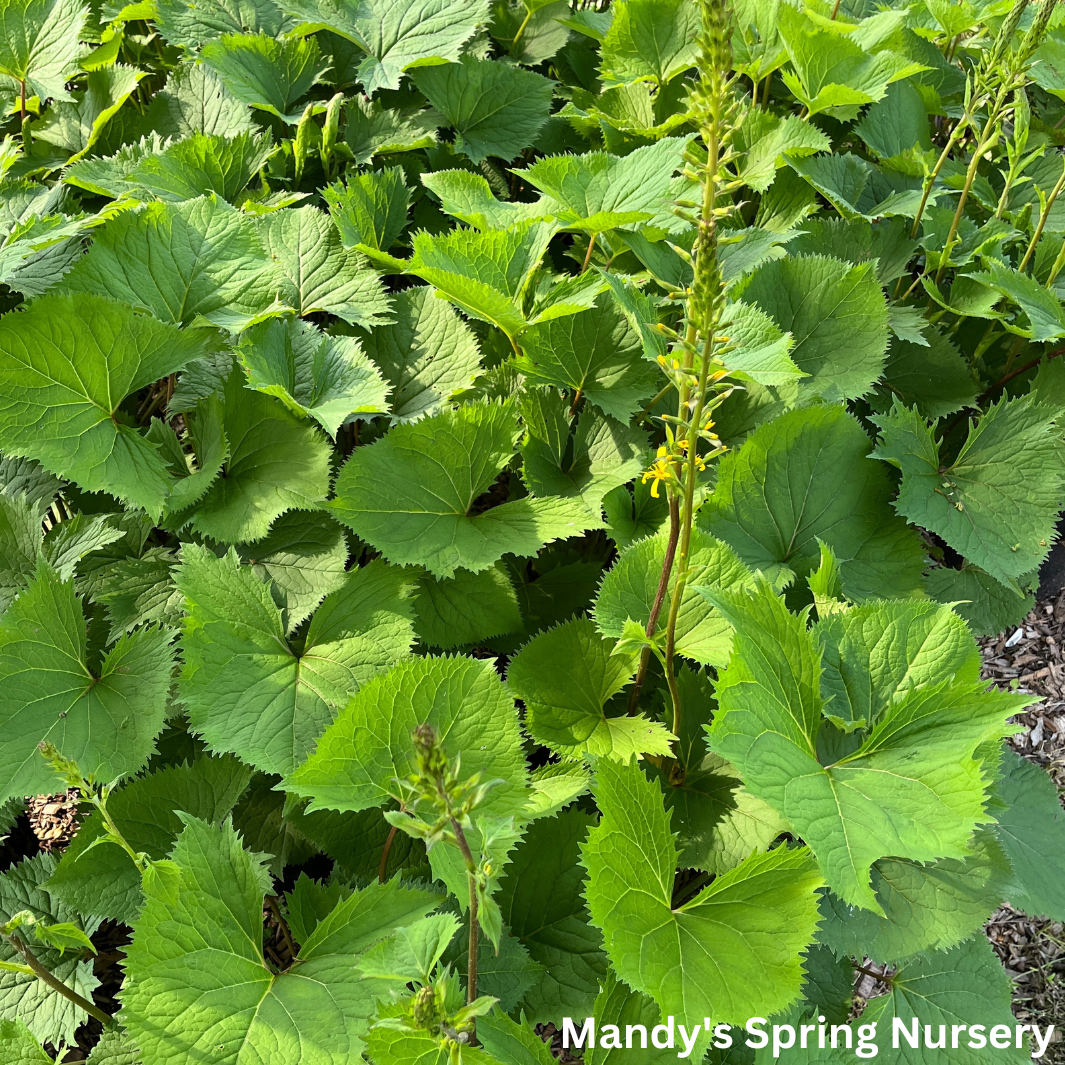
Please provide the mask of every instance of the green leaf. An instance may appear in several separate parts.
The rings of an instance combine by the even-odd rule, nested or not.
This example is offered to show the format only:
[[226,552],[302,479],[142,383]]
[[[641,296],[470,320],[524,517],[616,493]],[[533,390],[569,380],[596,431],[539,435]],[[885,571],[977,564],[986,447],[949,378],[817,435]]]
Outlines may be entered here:
[[678,908],[671,905],[677,854],[659,789],[635,765],[624,767],[605,759],[598,764],[596,798],[603,815],[581,850],[589,873],[586,895],[593,922],[603,929],[605,949],[615,971],[630,987],[650,995],[665,1014],[743,1023],[753,1014],[768,1016],[788,1006],[799,994],[802,972],[798,956],[812,940],[817,921],[815,891],[822,884],[808,850],[782,848],[747,859]]
[[929,596],[942,603],[953,604],[953,609],[967,621],[975,636],[996,635],[1006,629],[1020,624],[1028,615],[1035,603],[1033,592],[1038,574],[1025,575],[1008,586],[973,565],[966,565],[959,569],[939,565],[925,574],[924,584]]
[[201,499],[189,509],[171,517],[170,522],[178,527],[189,525],[200,534],[225,543],[243,543],[263,539],[275,519],[288,509],[317,510],[326,497],[329,480],[329,449],[323,436],[276,400],[245,387],[244,373],[236,368],[224,382],[224,432],[230,448],[222,476],[213,482]]
[[662,1013],[655,1001],[647,995],[632,990],[608,968],[604,979],[600,981],[601,990],[594,1003],[594,1017],[600,1045],[585,1052],[585,1061],[590,1065],[663,1065],[668,1061],[672,1064],[677,1058],[677,1051],[671,1048],[659,1049],[650,1041],[644,1049],[639,1031],[633,1031],[632,1048],[603,1047],[603,1028],[607,1025],[617,1025],[620,1033],[628,1031],[628,1025],[642,1025],[649,1035],[661,1021]]
[[609,416],[625,423],[660,386],[659,369],[644,358],[638,336],[615,306],[601,297],[594,308],[532,326],[524,332],[521,342],[522,355],[514,363],[531,384],[543,383],[573,389],[577,396],[584,396]]
[[831,402],[860,397],[868,392],[882,372],[888,337],[886,303],[871,266],[855,266],[824,256],[802,256],[768,262],[735,289],[735,295],[763,309],[783,331],[791,333],[794,341],[789,353],[792,360],[807,376],[796,384],[799,403],[808,403],[816,397]]
[[1028,329],[1018,331],[1036,343],[1055,340],[1065,335],[1065,312],[1058,297],[1033,278],[1014,269],[1008,269],[992,261],[987,271],[971,275],[972,279],[982,283],[1005,296],[1022,309],[1028,320]]
[[533,203],[499,201],[495,196],[486,179],[467,170],[457,169],[421,174],[421,181],[439,200],[443,211],[478,229],[504,229],[519,222],[549,218],[552,212],[546,207],[543,199]]
[[289,318],[264,322],[244,332],[238,350],[249,379],[248,387],[275,397],[297,414],[314,418],[334,439],[339,428],[352,413],[383,413],[387,408],[388,386],[355,339],[321,333],[315,326]]
[[342,247],[340,235],[329,216],[311,206],[269,213],[259,221],[259,228],[263,243],[282,276],[277,295],[302,315],[325,312],[335,315],[351,325],[366,327],[389,321],[390,301],[384,292],[380,281],[363,256]]
[[544,1041],[525,1023],[517,1024],[501,1011],[494,1011],[477,1021],[477,1032],[479,1041],[494,1058],[509,1065],[554,1065],[554,1059]]
[[993,835],[986,829],[976,834],[973,853],[963,859],[943,859],[928,865],[886,857],[873,864],[871,885],[885,916],[849,906],[829,891],[822,896],[823,923],[818,938],[841,956],[869,956],[882,963],[893,963],[924,951],[949,949],[980,930],[1006,894],[1011,864]]
[[870,441],[856,421],[837,405],[790,412],[757,428],[739,450],[726,455],[720,463],[717,488],[701,509],[700,525],[731,546],[748,567],[763,571],[772,581],[785,581],[792,572],[802,576],[817,568],[820,560],[819,538],[832,549],[839,563],[845,593],[856,602],[875,597],[903,597],[920,594],[923,553],[919,539],[889,508],[890,483],[869,460]]
[[333,513],[395,564],[420,564],[438,577],[451,577],[458,567],[479,573],[506,554],[529,555],[551,540],[577,534],[598,524],[578,500],[521,498],[472,514],[477,499],[488,490],[515,450],[518,434],[513,404],[477,403],[433,415],[414,424],[400,425],[371,445],[356,449],[337,479]]
[[409,270],[435,286],[442,297],[454,303],[471,316],[497,326],[512,339],[529,324],[523,312],[524,295],[555,231],[554,226],[541,222],[516,224],[505,231],[495,230],[483,233],[460,228],[435,237],[426,232],[415,233],[413,240],[414,253]]
[[421,578],[415,605],[415,628],[421,640],[430,646],[446,650],[480,643],[497,636],[522,630],[522,619],[515,591],[504,569],[498,564],[476,574],[463,570],[456,571],[454,577],[438,579],[427,574]]
[[[695,588],[699,586],[753,587],[753,575],[726,544],[694,529],[691,535],[689,575],[677,616],[675,643],[677,653],[704,663],[720,666],[727,662],[732,643],[732,627]],[[635,543],[624,552],[603,580],[594,608],[595,621],[600,632],[615,639],[621,636],[625,620],[631,619],[646,627],[654,603],[665,557],[667,536],[664,532]],[[659,616],[669,617],[677,575],[673,568]]]
[[385,804],[396,791],[395,777],[406,777],[414,770],[414,751],[409,733],[421,723],[433,725],[450,760],[461,755],[462,772],[466,777],[480,772],[484,781],[501,779],[478,809],[480,815],[502,809],[512,812],[514,801],[526,795],[524,762],[515,707],[491,663],[463,657],[422,657],[407,660],[359,689],[319,741],[316,751],[284,781],[285,791],[313,799],[309,809],[361,810]]
[[[543,966],[543,971],[521,1001],[532,1022],[545,1022],[568,1013],[580,1017],[591,1009],[601,982],[608,972],[598,930],[590,924],[583,894],[586,873],[579,863],[581,846],[594,819],[588,814],[572,806],[555,817],[532,822],[516,848],[502,880],[498,900],[504,921],[533,958]],[[542,860],[549,852],[551,861]]]
[[198,319],[237,331],[265,312],[273,312],[280,283],[274,264],[270,262],[252,221],[225,202],[212,195],[177,204],[153,203],[134,211],[124,211],[97,231],[92,247],[60,284],[69,293],[109,296],[150,312],[166,323],[188,324]]
[[411,578],[379,561],[350,572],[342,588],[326,597],[316,611],[301,648],[294,648],[286,641],[281,612],[271,598],[269,588],[241,563],[233,550],[222,559],[193,544],[185,544],[176,583],[189,604],[183,639],[184,663],[179,690],[188,710],[191,726],[216,751],[229,751],[266,772],[288,773],[305,758],[350,695],[408,653],[413,639],[409,602]]
[[324,27],[355,43],[367,54],[360,64],[357,75],[367,96],[371,96],[379,89],[398,89],[403,73],[424,66],[458,61],[464,45],[487,18],[488,6],[483,0],[423,0],[401,9],[383,0],[357,3],[353,0],[286,0],[282,5],[286,12],[308,24],[304,31]]
[[371,333],[360,333],[364,349],[391,387],[391,414],[394,422],[413,421],[436,411],[457,392],[471,386],[481,370],[480,352],[472,331],[444,300],[434,298],[434,290],[426,285],[399,291],[392,296],[394,324],[376,327]]
[[614,10],[614,17],[602,41],[601,75],[607,84],[622,84],[640,80],[651,80],[661,86],[677,75],[695,65],[698,52],[696,37],[700,25],[698,9],[687,0],[623,0]]
[[[621,157],[603,152],[574,155],[551,156],[537,161],[528,169],[513,172],[546,194],[538,209],[546,215],[554,215],[564,227],[596,234],[614,228],[633,226],[652,217],[669,191],[674,171],[680,166],[690,138],[664,138]],[[640,0],[629,0],[628,7]]]
[[598,516],[604,495],[638,475],[644,467],[648,442],[645,432],[588,409],[578,417],[575,433],[570,437],[569,403],[552,390],[528,391],[521,399],[522,415],[527,434],[522,446],[524,482],[534,494],[582,498],[589,510]]
[[163,36],[171,43],[193,52],[208,42],[217,40],[225,35],[259,33],[275,37],[292,28],[293,20],[286,18],[273,0],[200,0],[193,6],[177,0],[154,0],[157,11],[156,21]]
[[897,403],[890,413],[873,419],[883,432],[874,456],[902,469],[902,481],[895,507],[901,515],[941,536],[956,551],[1004,583],[1036,569],[1049,552],[1060,503],[1063,478],[1060,471],[1065,449],[1053,421],[1057,411],[1029,395],[995,403],[972,429],[956,458],[947,466],[941,459],[937,442],[921,416]]
[[825,134],[815,126],[792,115],[780,118],[767,112],[754,112],[751,116],[751,128],[741,130],[748,145],[740,175],[749,187],[764,193],[774,181],[777,169],[786,165],[787,157],[802,157],[818,152],[831,150],[831,143]]
[[[732,658],[717,682],[718,709],[708,733],[711,748],[736,766],[750,791],[772,804],[811,847],[831,888],[846,902],[882,914],[882,908],[870,886],[870,867],[886,855],[921,862],[965,857],[974,828],[988,821],[982,746],[1013,731],[1006,721],[1024,701],[1013,695],[983,693],[981,682],[943,670],[928,676],[932,662],[927,663],[922,686],[905,688],[868,723],[868,728],[848,740],[822,717],[835,703],[825,704],[821,690],[821,646],[802,616],[793,616],[765,584],[754,597],[715,592],[711,598],[737,629]],[[889,626],[880,654],[900,672],[913,648]],[[883,604],[888,617],[906,604]],[[833,615],[828,624],[848,616]]]
[[411,191],[406,184],[402,167],[391,167],[383,170],[364,173],[347,173],[343,184],[339,182],[323,187],[322,193],[345,248],[364,246],[387,253],[407,225]]
[[436,143],[439,118],[431,109],[419,112],[398,111],[386,108],[380,100],[366,100],[360,95],[345,106],[346,125],[344,133],[346,143],[352,152],[356,164],[363,165],[370,163],[374,155],[413,150],[431,147]]
[[415,84],[456,133],[455,147],[477,164],[491,155],[509,161],[530,145],[547,119],[551,105],[552,83],[541,75],[509,64],[466,56],[457,62],[418,68],[411,76]]
[[4,1059],[10,1065],[49,1065],[52,1061],[23,1022],[0,1019],[0,1049],[3,1053]]
[[1005,811],[995,808],[997,824],[995,830],[1013,868],[1013,882],[1004,892],[1013,904],[1028,913],[1045,915],[1052,920],[1060,920],[1065,910],[1065,879],[1062,875],[1065,835],[1065,814],[1058,790],[1042,768],[1006,751],[1003,776],[996,786],[996,794],[1009,808]]
[[81,34],[89,9],[74,0],[15,0],[6,4],[0,12],[0,72],[18,81],[26,81],[26,95],[66,102],[72,99],[65,85],[77,72],[84,49],[81,43]]
[[374,1008],[373,994],[353,967],[356,956],[368,946],[437,906],[439,897],[423,891],[403,889],[397,880],[356,892],[338,904],[299,951],[301,963],[280,976],[267,965],[262,948],[263,895],[270,889],[269,877],[259,860],[242,849],[240,838],[228,823],[218,829],[188,816],[164,875],[145,883],[146,902],[133,926],[133,939],[127,950],[125,985],[122,992],[123,1021],[148,1060],[213,1056],[217,1061],[235,1063],[249,1051],[265,1064],[301,1060],[310,1065],[345,1065],[360,1054]]
[[71,582],[63,582],[42,562],[34,578],[0,621],[0,674],[6,693],[0,718],[5,734],[0,802],[11,796],[48,792],[55,787],[55,775],[36,749],[41,740],[50,740],[66,757],[76,760],[84,773],[106,781],[134,773],[147,761],[163,723],[173,661],[169,633],[150,628],[119,640],[93,671],[89,669],[85,618]]
[[106,126],[145,77],[145,72],[120,64],[116,64],[89,73],[85,90],[69,102],[58,102],[40,122],[32,126],[33,138],[55,145],[69,153],[69,162],[74,162],[88,153],[100,138]]
[[924,418],[937,419],[973,404],[976,399],[977,388],[968,366],[954,345],[937,330],[932,329],[923,345],[907,340],[895,340],[890,345],[882,383],[870,401],[881,414],[889,410],[896,395],[907,406],[913,406]]
[[142,1056],[128,1035],[117,1028],[110,1028],[103,1032],[98,1043],[90,1054],[87,1065],[142,1065]]
[[158,517],[172,481],[156,448],[134,429],[115,418],[124,397],[183,367],[203,350],[198,338],[134,313],[131,309],[101,298],[47,295],[16,314],[5,316],[0,325],[0,444],[7,453],[35,458],[51,471],[74,480],[88,491],[107,491]]
[[[37,1040],[57,1046],[73,1043],[75,1030],[88,1019],[85,1012],[32,975],[0,969],[0,1015],[5,1023],[23,1023]],[[0,876],[0,923],[5,923],[16,914],[28,910],[37,920],[49,923],[74,923],[90,934],[96,931],[99,922],[84,919],[61,902],[52,898],[44,886],[56,867],[56,858],[53,854],[41,853],[10,868]],[[93,960],[83,960],[81,952],[66,952],[62,957],[59,951],[34,944],[34,950],[42,964],[69,987],[90,1000],[101,982],[93,975]],[[0,961],[20,964],[24,959],[5,941],[0,941]]]
[[244,132],[231,136],[197,133],[168,147],[160,153],[147,155],[123,175],[122,182],[164,200],[178,202],[213,193],[228,201],[233,201],[265,164],[275,149],[267,136]]
[[620,716],[605,716],[606,702],[625,688],[635,675],[637,663],[630,655],[612,655],[614,641],[599,636],[592,620],[576,619],[535,636],[509,664],[507,678],[509,687],[526,705],[526,728],[534,739],[571,758],[584,754],[612,758],[627,763],[631,757],[646,754],[670,757],[672,737],[664,725],[641,716],[626,716],[622,707]]
[[[183,826],[177,810],[210,822],[220,821],[229,814],[251,781],[251,771],[229,755],[223,758],[203,757],[190,764],[171,766],[135,780],[109,797],[108,813],[129,845],[155,862],[167,857]],[[82,824],[47,883],[47,890],[54,899],[82,914],[129,923],[135,918],[142,903],[141,875],[126,852],[116,844],[99,842],[107,830],[99,813],[95,812]]]
[[292,39],[278,40],[261,32],[257,34],[227,34],[204,45],[201,51],[203,62],[217,73],[231,95],[242,103],[277,116],[290,125],[298,122],[302,110],[296,104],[328,68],[314,39]]
[[[258,128],[253,122],[246,106],[227,94],[220,79],[211,69],[201,63],[188,62],[175,67],[169,74],[165,85],[153,101],[152,107],[160,127],[168,134],[180,138],[199,133],[210,135],[233,136],[243,132],[257,132]],[[203,5],[191,10],[186,4],[179,4],[182,11],[203,11]]]

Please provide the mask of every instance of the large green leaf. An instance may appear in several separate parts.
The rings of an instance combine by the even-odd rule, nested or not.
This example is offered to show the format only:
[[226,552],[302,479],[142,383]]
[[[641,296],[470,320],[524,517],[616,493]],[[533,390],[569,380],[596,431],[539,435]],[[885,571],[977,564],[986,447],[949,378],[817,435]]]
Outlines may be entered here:
[[124,1024],[150,1061],[193,1061],[208,1054],[221,1065],[236,1065],[256,1060],[265,1065],[286,1065],[297,1060],[308,1065],[346,1065],[359,1056],[374,1008],[374,993],[402,988],[404,981],[376,981],[372,989],[354,966],[364,949],[433,909],[441,899],[426,891],[400,887],[398,879],[353,893],[336,905],[299,949],[300,964],[278,976],[263,955],[263,897],[272,887],[259,858],[242,849],[240,838],[228,823],[218,828],[188,816],[170,861],[160,864],[144,886],[146,902],[134,924],[125,964],[126,980],[121,994]]
[[[252,771],[230,756],[221,758],[203,757],[190,764],[172,765],[134,781],[108,798],[108,813],[130,846],[157,861],[166,857],[183,826],[177,810],[213,823],[227,816],[250,783]],[[134,919],[142,903],[141,875],[125,851],[116,845],[97,843],[107,830],[98,811],[82,824],[47,883],[49,895],[79,913],[128,923]]]
[[0,320],[0,445],[7,453],[35,458],[51,471],[73,480],[89,491],[106,491],[158,517],[173,482],[156,448],[118,414],[123,398],[182,368],[203,350],[198,338],[134,313],[130,308],[99,297],[47,296]]
[[285,308],[276,300],[281,284],[275,264],[270,261],[251,220],[213,194],[183,203],[153,203],[134,211],[124,211],[97,232],[92,247],[60,284],[69,293],[106,295],[149,311],[162,321],[184,325],[200,319],[239,331],[262,314]]
[[531,1021],[539,1022],[566,1015],[583,1016],[590,1010],[607,969],[598,930],[590,924],[583,894],[586,873],[579,863],[580,847],[594,821],[590,815],[572,806],[554,818],[543,818],[533,823],[513,853],[498,898],[504,922],[544,970],[521,1002]]
[[397,791],[396,778],[406,778],[415,767],[411,730],[426,722],[434,727],[449,758],[460,756],[464,776],[480,773],[483,780],[501,780],[478,810],[484,814],[500,808],[511,812],[527,793],[519,727],[514,704],[490,663],[458,656],[411,658],[361,688],[322,737],[314,753],[284,781],[286,791],[313,799],[309,809],[361,810],[385,804]]
[[757,305],[773,319],[782,331],[792,333],[791,360],[808,376],[796,382],[797,394],[802,403],[818,398],[831,402],[860,397],[869,391],[883,370],[888,338],[886,302],[871,264],[854,266],[826,256],[799,256],[765,263],[735,290],[747,302]]
[[287,13],[305,22],[308,30],[325,27],[355,43],[367,54],[358,67],[357,77],[368,97],[379,89],[398,89],[403,73],[415,68],[459,60],[463,46],[487,18],[489,5],[483,0],[424,0],[408,5],[394,5],[385,0],[285,0],[282,6]]
[[951,547],[999,580],[1009,582],[1037,568],[1049,551],[1061,502],[1065,448],[1054,422],[1057,411],[1032,394],[994,404],[970,432],[955,460],[945,465],[934,436],[919,413],[897,404],[890,413],[875,419],[884,434],[874,455],[902,469],[902,482],[896,507],[900,514],[941,536]]
[[607,83],[623,84],[639,80],[651,80],[660,85],[694,65],[698,54],[696,36],[700,25],[698,8],[687,0],[623,0],[614,10],[614,17],[602,42],[601,75]]
[[717,487],[700,512],[700,525],[731,546],[748,566],[762,571],[772,580],[785,580],[792,573],[804,576],[816,568],[820,560],[818,539],[829,545],[839,561],[845,593],[857,602],[872,597],[903,597],[920,594],[923,553],[918,537],[891,511],[889,482],[868,458],[872,444],[857,422],[839,406],[824,406],[790,412],[757,428],[739,449],[721,460]]
[[434,290],[426,285],[397,292],[393,297],[394,324],[375,328],[371,333],[359,333],[365,350],[392,388],[390,411],[394,422],[412,421],[436,411],[456,392],[470,386],[481,369],[480,351],[472,332],[444,300],[434,298]]
[[[821,645],[802,617],[792,615],[765,584],[754,597],[725,592],[707,593],[737,629],[732,658],[717,682],[718,709],[708,733],[711,748],[736,766],[750,791],[772,804],[812,848],[830,887],[846,902],[882,914],[882,907],[870,885],[870,867],[886,855],[927,863],[942,858],[965,859],[975,827],[988,822],[985,745],[1013,731],[1007,721],[1026,701],[1019,696],[985,692],[968,670],[956,675],[948,658],[941,665],[920,641],[909,642],[905,625],[892,624],[906,603],[880,603],[883,632],[876,654],[885,664],[878,681],[888,684],[885,704],[874,704],[871,720],[842,720],[852,736],[823,719],[836,710],[836,699],[826,705],[822,693]],[[842,627],[864,627],[863,619],[843,614]],[[917,673],[910,675],[911,653]]]
[[638,768],[604,760],[598,764],[596,798],[603,815],[581,850],[589,872],[586,896],[593,921],[603,930],[605,949],[615,972],[631,987],[652,996],[664,1014],[739,1023],[754,1015],[768,1016],[789,1006],[798,996],[803,975],[798,955],[811,943],[817,922],[817,889],[822,883],[808,850],[783,848],[748,858],[683,905],[674,908],[672,897],[677,854],[659,789]]
[[462,646],[476,644],[504,634],[522,631],[522,619],[515,591],[502,563],[477,573],[460,570],[451,578],[435,578],[428,574],[422,577],[418,596],[415,602],[416,630],[420,638],[430,646],[447,650]]
[[[202,63],[187,62],[175,67],[168,76],[166,84],[152,103],[163,133],[181,138],[198,133],[231,136],[244,132],[257,130],[246,106],[225,93],[221,81],[213,71]],[[182,11],[190,10],[186,4],[179,4]]]
[[630,655],[612,655],[614,641],[600,638],[591,619],[576,619],[537,635],[510,662],[506,679],[510,688],[526,705],[526,728],[534,739],[570,758],[586,754],[626,761],[643,754],[671,756],[671,737],[665,726],[640,715],[628,716],[620,706],[612,716],[605,715],[606,703],[626,686],[635,674],[637,663]]
[[156,22],[167,41],[193,52],[205,43],[232,34],[261,33],[273,37],[292,27],[292,20],[286,19],[274,0],[200,0],[194,5],[175,0],[155,0]]
[[521,337],[522,354],[515,363],[530,383],[543,383],[573,389],[577,398],[583,396],[613,418],[625,423],[659,388],[661,375],[656,367],[644,358],[639,337],[612,303],[601,296],[595,307],[577,314],[552,319],[528,328]]
[[0,1020],[0,1049],[8,1065],[49,1065],[53,1061],[45,1052],[38,1041],[22,1021]]
[[147,761],[164,720],[173,660],[169,634],[159,629],[146,629],[121,638],[98,665],[89,666],[85,618],[71,581],[63,581],[43,562],[34,578],[0,621],[0,679],[6,691],[0,718],[6,740],[0,751],[2,762],[0,798],[54,791],[56,777],[36,748],[42,740],[51,741],[65,756],[77,760],[83,772],[107,781],[136,772]]
[[417,87],[456,132],[455,147],[477,164],[491,155],[506,160],[512,159],[533,143],[538,132],[547,120],[551,108],[552,83],[542,75],[494,60],[463,57],[460,62],[420,67],[411,76]]
[[297,414],[312,417],[334,438],[340,425],[353,413],[381,413],[387,409],[388,386],[355,339],[321,333],[315,326],[290,319],[273,320],[254,326],[242,335],[239,349],[242,362],[249,375],[249,387],[277,398]]
[[291,124],[298,122],[302,110],[296,104],[328,68],[314,39],[292,39],[278,40],[261,32],[257,34],[228,34],[206,44],[201,51],[202,61],[216,72],[231,95],[242,103],[268,112]]
[[507,554],[531,555],[548,541],[577,534],[598,524],[578,499],[524,497],[482,511],[474,504],[489,489],[515,449],[519,432],[512,403],[476,403],[435,414],[416,423],[397,426],[382,439],[355,451],[338,476],[332,508],[337,517],[396,564],[421,564],[437,576],[450,577],[460,567],[477,573]]
[[240,563],[234,551],[220,558],[195,545],[186,544],[176,583],[189,604],[182,645],[185,663],[179,691],[187,707],[191,725],[214,750],[234,752],[247,762],[271,773],[290,773],[307,755],[349,696],[407,654],[413,640],[410,603],[411,577],[380,562],[350,572],[343,586],[322,600],[306,633],[302,648],[294,648],[286,641],[282,615],[269,593],[271,589]]
[[65,86],[78,69],[83,52],[81,33],[89,8],[73,0],[9,0],[0,10],[0,72],[18,81],[25,81],[27,95],[63,101],[71,100]]

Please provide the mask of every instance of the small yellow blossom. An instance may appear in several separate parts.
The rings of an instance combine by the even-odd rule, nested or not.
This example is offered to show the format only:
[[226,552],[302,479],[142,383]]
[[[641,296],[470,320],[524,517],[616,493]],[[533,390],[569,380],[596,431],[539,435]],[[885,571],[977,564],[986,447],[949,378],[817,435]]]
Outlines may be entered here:
[[658,487],[660,482],[669,480],[672,475],[669,459],[669,450],[664,446],[660,446],[657,451],[657,458],[650,468],[643,474],[642,483],[646,483],[649,479],[653,479],[650,493],[653,498],[659,498]]

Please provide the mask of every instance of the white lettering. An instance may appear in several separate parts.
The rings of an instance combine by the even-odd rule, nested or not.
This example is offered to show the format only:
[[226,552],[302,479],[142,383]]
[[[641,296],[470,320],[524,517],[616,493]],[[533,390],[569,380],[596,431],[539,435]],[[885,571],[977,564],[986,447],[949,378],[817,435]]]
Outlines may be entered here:
[[769,1036],[760,1026],[767,1024],[768,1022],[766,1018],[757,1017],[748,1019],[744,1029],[752,1036],[756,1037],[757,1041],[753,1041],[750,1039],[745,1040],[746,1045],[751,1048],[758,1049],[766,1047],[769,1042]]
[[1037,1047],[1037,1050],[1032,1053],[1032,1057],[1037,1059],[1042,1057],[1050,1043],[1055,1029],[1053,1025],[1049,1025],[1044,1036],[1040,1034],[1038,1025],[1032,1025],[1031,1027]]
[[689,1057],[695,1047],[698,1038],[702,1029],[702,1025],[694,1025],[689,1035],[689,1033],[684,1025],[680,1023],[679,1028],[681,1039],[685,1048],[683,1052],[678,1052],[678,1058],[685,1058]]
[[579,1035],[576,1030],[571,1018],[564,1016],[562,1026],[562,1038],[563,1048],[568,1049],[572,1047],[583,1049],[586,1041],[589,1048],[595,1048],[595,1027],[594,1018],[586,1018]]

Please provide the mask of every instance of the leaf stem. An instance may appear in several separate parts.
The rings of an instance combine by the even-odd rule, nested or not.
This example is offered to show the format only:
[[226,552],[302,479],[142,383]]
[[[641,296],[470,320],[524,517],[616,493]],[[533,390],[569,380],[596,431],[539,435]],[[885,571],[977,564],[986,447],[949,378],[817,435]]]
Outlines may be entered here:
[[466,866],[468,881],[469,905],[469,925],[467,979],[467,1004],[471,1004],[477,997],[479,926],[478,913],[479,912],[476,888],[476,865],[462,827],[457,818],[450,816],[450,824]]
[[43,965],[17,933],[4,934],[4,938],[23,959],[35,976],[53,990],[103,1024],[105,1028],[113,1026],[113,1019],[108,1014],[57,978],[54,974]]
[[590,236],[588,245],[584,259],[581,272],[583,274],[588,270],[592,253],[595,246],[598,234],[593,231]]
[[1018,267],[1018,271],[1024,273],[1035,251],[1037,245],[1041,237],[1051,210],[1062,189],[1065,185],[1065,165],[1063,165],[1062,173],[1048,197],[1032,238]]
[[392,825],[382,850],[378,873],[378,882],[384,884],[386,877],[387,861],[395,838],[398,830],[397,826]]

